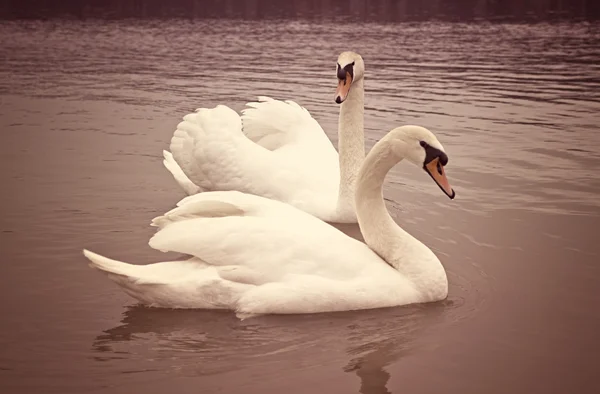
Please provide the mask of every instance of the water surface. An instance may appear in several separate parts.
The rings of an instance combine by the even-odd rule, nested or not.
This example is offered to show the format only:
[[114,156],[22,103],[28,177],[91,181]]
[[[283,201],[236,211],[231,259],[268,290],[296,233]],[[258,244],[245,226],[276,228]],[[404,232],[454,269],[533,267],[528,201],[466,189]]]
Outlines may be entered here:
[[[84,18],[80,16],[14,19],[14,7],[0,26],[0,164],[2,179],[0,235],[1,277],[0,386],[3,392],[41,393],[220,392],[419,393],[598,392],[596,365],[600,324],[599,305],[600,155],[600,59],[598,22],[575,17],[541,22],[480,20],[440,17],[386,18],[377,13],[337,15],[336,8],[305,12],[321,18],[261,17],[260,6],[255,17],[219,14],[193,18]],[[161,154],[181,117],[194,109],[225,103],[238,111],[258,94],[296,101],[309,109],[335,143],[338,107],[333,101],[336,56],[348,48],[362,53],[366,63],[366,135],[369,148],[390,129],[403,124],[420,124],[436,133],[450,156],[447,173],[458,195],[450,202],[422,171],[400,164],[388,177],[385,193],[395,220],[439,254],[451,281],[448,300],[437,304],[344,313],[298,316],[267,316],[241,321],[228,312],[154,310],[140,307],[103,276],[89,269],[80,251],[83,247],[136,264],[172,258],[149,248],[150,220],[173,206],[183,195],[163,166]]]

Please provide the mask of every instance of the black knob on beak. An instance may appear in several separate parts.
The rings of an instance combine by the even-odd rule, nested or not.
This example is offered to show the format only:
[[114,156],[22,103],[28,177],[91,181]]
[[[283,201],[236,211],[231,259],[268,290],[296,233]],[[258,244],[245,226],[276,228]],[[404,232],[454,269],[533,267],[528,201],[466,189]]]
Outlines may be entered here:
[[347,71],[343,68],[342,69],[338,63],[337,70],[337,78],[341,80],[345,80],[346,78]]

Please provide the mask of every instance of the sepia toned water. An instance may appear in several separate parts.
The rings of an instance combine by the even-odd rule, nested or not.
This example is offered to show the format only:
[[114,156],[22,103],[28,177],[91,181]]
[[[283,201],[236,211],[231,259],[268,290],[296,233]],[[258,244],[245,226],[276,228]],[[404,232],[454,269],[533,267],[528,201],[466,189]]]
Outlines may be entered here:
[[[315,10],[296,1],[281,18],[247,1],[240,16],[237,1],[229,10],[203,17],[119,17],[118,10],[98,18],[92,6],[69,14],[19,15],[36,9],[5,6],[0,23],[0,295],[0,391],[8,393],[366,393],[597,393],[600,316],[600,22],[583,18],[546,18],[496,21],[492,18],[429,17],[397,7],[373,13],[344,14],[335,1]],[[375,310],[298,316],[264,316],[241,321],[228,312],[158,310],[140,307],[108,279],[89,268],[80,251],[85,248],[132,263],[142,264],[178,257],[149,249],[150,220],[171,208],[184,195],[162,164],[162,155],[180,118],[196,108],[226,104],[239,111],[258,95],[294,100],[309,109],[335,143],[339,106],[334,103],[336,57],[342,50],[357,50],[366,60],[365,126],[368,149],[390,129],[405,124],[419,124],[434,131],[449,154],[448,177],[458,196],[451,202],[421,170],[400,164],[388,177],[384,193],[395,221],[435,251],[448,271],[450,297],[442,303]]]

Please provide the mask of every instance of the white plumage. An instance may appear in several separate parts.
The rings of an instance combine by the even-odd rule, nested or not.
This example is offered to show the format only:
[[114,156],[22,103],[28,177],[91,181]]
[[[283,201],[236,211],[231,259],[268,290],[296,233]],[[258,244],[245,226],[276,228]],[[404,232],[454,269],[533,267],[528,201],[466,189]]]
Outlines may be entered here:
[[405,126],[394,130],[376,144],[367,157],[358,177],[356,202],[359,224],[368,246],[350,237],[315,217],[285,203],[254,195],[233,191],[200,193],[183,199],[176,208],[153,220],[152,224],[160,228],[148,243],[153,249],[183,253],[194,256],[188,260],[136,266],[109,259],[88,251],[84,251],[92,266],[106,273],[131,296],[150,306],[176,308],[230,309],[243,316],[270,313],[307,313],[374,308],[440,300],[447,296],[447,281],[444,268],[431,250],[396,225],[387,212],[381,193],[384,176],[402,157],[421,167],[426,157],[420,140],[442,151],[442,146],[428,130],[414,126]]
[[339,155],[321,127],[305,108],[292,101],[282,101],[260,96],[257,102],[248,103],[241,118],[234,110],[222,105],[212,109],[203,108],[185,116],[172,137],[169,152],[164,151],[164,165],[189,195],[204,191],[225,191],[236,190],[285,202],[328,222],[355,223],[356,218],[353,200],[356,176],[364,157],[364,132],[363,128],[364,92],[362,75],[364,71],[363,59],[357,54],[346,52],[339,57],[338,62],[354,62],[354,80],[346,101],[341,105],[339,131]]

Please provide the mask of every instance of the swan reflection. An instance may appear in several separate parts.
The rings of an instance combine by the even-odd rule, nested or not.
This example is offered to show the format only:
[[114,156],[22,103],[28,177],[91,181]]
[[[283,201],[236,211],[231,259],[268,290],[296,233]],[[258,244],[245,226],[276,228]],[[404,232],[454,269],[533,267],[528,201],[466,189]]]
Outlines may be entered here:
[[323,375],[324,367],[339,365],[345,373],[357,374],[361,382],[356,391],[364,394],[392,393],[392,388],[387,387],[391,374],[385,369],[412,351],[418,351],[429,327],[437,327],[449,305],[445,302],[425,305],[353,312],[307,315],[284,315],[262,316],[240,321],[233,313],[221,311],[177,310],[147,308],[143,306],[134,306],[127,308],[119,325],[104,331],[96,337],[93,343],[94,357],[99,363],[109,361],[125,372],[135,366],[137,372],[161,370],[162,373],[199,377],[218,374],[224,382],[230,372],[246,376],[260,376],[263,383],[284,376],[291,382],[302,379],[295,374],[303,371],[314,376]]

